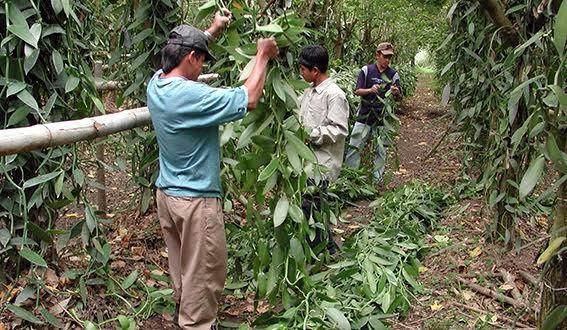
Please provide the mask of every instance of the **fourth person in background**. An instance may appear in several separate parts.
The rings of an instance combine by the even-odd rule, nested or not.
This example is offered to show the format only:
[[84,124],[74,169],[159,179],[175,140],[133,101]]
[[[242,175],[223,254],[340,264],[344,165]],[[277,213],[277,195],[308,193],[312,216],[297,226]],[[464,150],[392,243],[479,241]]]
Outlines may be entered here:
[[171,31],[168,42],[162,49],[162,67],[149,81],[147,89],[147,102],[159,147],[159,176],[157,180],[157,212],[168,253],[169,270],[172,279],[177,307],[176,321],[182,329],[214,329],[219,300],[224,287],[227,269],[227,254],[221,198],[219,125],[243,118],[246,112],[255,108],[262,94],[269,60],[278,55],[278,48],[274,39],[260,39],[257,43],[256,62],[249,77],[242,87],[224,89],[211,87],[196,81],[202,70],[203,62],[214,60],[208,49],[208,42],[219,35],[230,20],[230,12],[223,16],[217,13],[210,28],[205,32],[188,25],[180,25]]
[[392,69],[389,65],[394,52],[392,44],[385,42],[378,45],[375,55],[376,63],[370,64],[363,67],[359,74],[354,93],[361,97],[361,102],[358,110],[356,122],[352,130],[347,153],[345,159],[345,165],[354,168],[359,168],[361,159],[360,153],[364,148],[369,137],[377,137],[373,173],[376,184],[382,180],[385,168],[387,147],[390,143],[387,136],[383,136],[380,134],[384,127],[384,104],[382,100],[386,97],[386,94],[389,90],[395,98],[400,99],[402,94],[400,83],[400,78],[396,70]]
[[[318,164],[323,166],[327,171],[323,173],[323,179],[315,193],[304,194],[302,208],[307,218],[311,217],[317,212],[324,212],[325,194],[328,184],[336,179],[339,175],[343,160],[345,141],[348,134],[348,122],[349,110],[346,95],[329,76],[327,71],[329,60],[328,52],[324,47],[317,45],[304,47],[299,55],[300,74],[306,82],[312,85],[304,91],[300,99],[300,119],[309,134],[308,143],[313,147]],[[328,236],[328,243],[327,247],[332,254],[336,251],[336,245],[332,238],[332,234],[326,224],[326,232]],[[316,230],[314,244],[318,245],[322,240],[321,230]]]

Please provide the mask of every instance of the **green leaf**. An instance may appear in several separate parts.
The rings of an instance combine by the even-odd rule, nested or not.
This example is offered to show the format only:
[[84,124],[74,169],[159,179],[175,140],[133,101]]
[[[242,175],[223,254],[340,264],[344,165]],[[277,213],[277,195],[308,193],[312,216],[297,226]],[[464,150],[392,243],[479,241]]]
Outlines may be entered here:
[[130,71],[134,71],[141,65],[146,62],[146,61],[149,56],[150,52],[147,52],[140,55],[133,61],[132,62],[129,68]]
[[284,222],[287,216],[289,207],[289,202],[286,196],[282,196],[278,201],[275,208],[273,216],[274,227],[278,227],[279,226]]
[[24,103],[33,109],[39,112],[39,108],[37,103],[34,97],[25,89],[24,89],[17,94],[18,99],[19,99]]
[[294,147],[290,144],[287,144],[285,148],[289,163],[290,163],[295,173],[300,174],[303,170],[302,164],[298,154]]
[[137,279],[139,275],[139,274],[138,270],[135,270],[131,272],[129,276],[124,279],[121,284],[121,287],[126,290],[127,289],[134,284]]
[[8,2],[10,5],[8,9],[9,11],[9,16],[10,22],[14,25],[28,26],[26,19],[26,18],[23,14],[15,4],[14,2]]
[[560,150],[555,139],[555,136],[551,133],[547,137],[546,148],[547,152],[553,164],[557,170],[567,175],[567,154],[566,154]]
[[7,126],[12,126],[17,124],[23,121],[30,112],[31,111],[29,107],[25,106],[20,106],[10,117]]
[[238,81],[243,81],[247,80],[251,73],[256,62],[256,56],[253,56],[245,66],[240,73]]
[[311,162],[316,162],[316,159],[313,153],[300,139],[295,136],[292,132],[286,130],[285,129],[284,134],[287,140],[295,149],[301,157]]
[[335,308],[331,307],[327,308],[326,313],[331,319],[333,321],[336,323],[336,328],[342,330],[350,330],[351,326],[348,320],[341,311]]
[[29,30],[37,44],[39,42],[41,35],[42,28],[40,23],[34,23],[30,29],[31,30]]
[[11,311],[13,313],[18,317],[32,323],[37,324],[43,324],[43,322],[32,313],[25,309],[15,305],[9,304],[5,306],[7,307],[7,309]]
[[19,252],[20,256],[34,264],[39,266],[42,267],[47,267],[47,264],[45,260],[38,254],[27,247],[24,246]]
[[565,45],[567,38],[567,2],[563,1],[556,16],[554,20],[555,20],[553,30],[554,28],[554,43],[557,50],[561,58],[564,57]]
[[60,175],[58,176],[54,186],[54,189],[57,197],[59,197],[61,193],[62,192],[65,175],[65,172],[62,171]]
[[215,0],[211,0],[198,7],[198,10],[197,19],[201,19],[207,16],[216,10],[216,2]]
[[72,91],[79,85],[80,81],[80,79],[76,77],[72,76],[69,76],[66,82],[65,87],[65,93],[71,92]]
[[41,308],[40,311],[41,314],[47,322],[56,328],[61,329],[64,327],[64,324],[56,317],[44,308]]
[[567,95],[563,90],[562,88],[557,85],[549,85],[548,87],[554,92],[557,97],[559,102],[563,107],[567,107]]
[[90,232],[92,233],[96,227],[97,223],[97,218],[94,211],[91,206],[86,206],[85,214],[86,218],[86,224]]
[[43,110],[46,116],[50,114],[53,107],[57,99],[57,92],[54,92],[50,97],[46,103]]
[[520,185],[519,190],[521,199],[525,198],[533,189],[540,178],[543,172],[544,167],[545,163],[545,159],[543,156],[539,156],[539,157],[533,160],[529,166],[522,179]]
[[284,32],[282,28],[278,24],[272,23],[273,24],[269,24],[262,26],[257,26],[256,29],[258,31],[274,33],[282,33]]
[[272,78],[272,87],[273,87],[276,94],[281,100],[285,102],[286,100],[284,87],[282,83],[280,71],[278,70],[273,71],[275,72]]
[[19,82],[9,83],[6,93],[6,97],[8,97],[10,96],[18,93],[25,89],[27,85],[23,82],[21,82],[17,81]]
[[0,244],[5,247],[7,245],[11,238],[11,234],[9,230],[4,228],[3,228],[1,229],[0,230]]
[[541,30],[535,34],[523,44],[519,46],[514,50],[514,54],[517,55],[521,54],[523,51],[533,43],[537,41],[541,38],[543,34],[543,30]]
[[301,265],[305,262],[305,255],[303,249],[303,247],[301,243],[297,238],[293,237],[290,241],[290,252],[291,256],[295,259],[297,263]]
[[68,18],[71,13],[72,13],[72,9],[70,4],[70,0],[61,0],[62,6],[65,13]]
[[34,67],[39,57],[40,50],[39,49],[35,49],[27,56],[26,57],[24,61],[24,71],[26,75],[28,74],[30,70]]
[[556,307],[547,315],[546,315],[542,326],[542,330],[554,330],[558,329],[558,327],[567,317],[567,305],[561,305]]
[[51,0],[51,5],[56,15],[60,13],[63,9],[63,4],[62,6],[61,0]]
[[298,205],[294,204],[290,204],[290,206],[288,212],[293,221],[298,222],[296,223],[301,223],[303,222],[305,218],[304,214],[302,210]]
[[260,173],[258,177],[257,181],[263,181],[267,179],[277,170],[280,163],[277,157],[274,157],[270,162]]
[[8,31],[12,32],[12,33],[25,42],[35,48],[37,48],[37,41],[38,41],[31,32],[27,26],[21,25],[11,25],[9,26],[8,27]]
[[550,259],[554,254],[561,246],[563,242],[563,241],[567,240],[565,236],[561,236],[556,238],[552,241],[549,244],[549,245],[539,257],[537,261],[537,265],[540,265],[544,263]]
[[60,53],[56,50],[55,49],[52,53],[52,55],[51,59],[54,67],[57,74],[59,74],[63,71],[64,67],[64,65],[62,57]]
[[35,177],[24,182],[23,187],[24,189],[32,187],[51,180],[59,175],[63,172],[62,170],[58,170],[53,172]]
[[97,326],[95,324],[90,321],[85,321],[83,325],[85,330],[98,330]]

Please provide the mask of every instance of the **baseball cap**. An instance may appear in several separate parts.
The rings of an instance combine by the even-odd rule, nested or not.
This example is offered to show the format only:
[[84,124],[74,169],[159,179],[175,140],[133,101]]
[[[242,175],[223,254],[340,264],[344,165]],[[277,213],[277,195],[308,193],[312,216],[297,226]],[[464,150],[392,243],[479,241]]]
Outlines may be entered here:
[[168,44],[173,44],[180,45],[193,48],[205,52],[205,60],[209,61],[213,61],[217,60],[210,54],[208,47],[208,38],[206,34],[202,31],[194,27],[189,25],[184,24],[176,27],[171,31],[169,37]]
[[394,50],[392,44],[388,42],[382,42],[384,43],[380,43],[377,47],[377,53],[379,50],[382,54],[387,55],[394,55]]

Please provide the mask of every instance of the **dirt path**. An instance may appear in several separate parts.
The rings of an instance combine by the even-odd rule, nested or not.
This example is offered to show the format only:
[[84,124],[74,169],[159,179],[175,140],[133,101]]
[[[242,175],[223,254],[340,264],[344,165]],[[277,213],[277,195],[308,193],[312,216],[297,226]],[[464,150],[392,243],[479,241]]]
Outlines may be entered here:
[[[461,199],[426,240],[432,247],[432,251],[424,257],[421,278],[427,293],[416,298],[408,315],[392,325],[394,329],[437,329],[514,328],[513,321],[534,327],[533,313],[518,309],[512,309],[492,298],[485,297],[458,283],[457,276],[472,282],[510,296],[512,286],[516,287],[527,305],[538,306],[537,290],[520,276],[520,271],[526,271],[537,278],[538,270],[534,263],[542,243],[533,244],[516,252],[504,250],[501,244],[486,242],[484,236],[485,229],[491,220],[483,199],[479,196]],[[432,78],[422,75],[419,80],[415,95],[404,101],[400,114],[401,128],[396,142],[400,167],[393,171],[393,178],[386,188],[391,189],[414,179],[442,186],[450,193],[458,182],[460,166],[459,143],[449,137],[444,138],[434,153],[428,157],[430,152],[445,133],[450,123],[447,114],[448,109],[441,108],[438,100],[430,88]],[[524,235],[524,244],[534,241],[543,235],[546,219],[542,217],[534,221],[527,221],[519,228]],[[502,269],[515,277],[515,281],[506,285],[499,275]],[[470,311],[479,309],[482,313]]]

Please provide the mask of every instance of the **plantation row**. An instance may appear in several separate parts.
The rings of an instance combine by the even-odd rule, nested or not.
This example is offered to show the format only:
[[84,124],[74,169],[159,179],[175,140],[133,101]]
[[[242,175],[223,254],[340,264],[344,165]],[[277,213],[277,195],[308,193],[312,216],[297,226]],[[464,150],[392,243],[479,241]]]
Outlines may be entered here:
[[[226,288],[241,293],[254,292],[256,301],[265,299],[274,306],[283,306],[283,312],[262,315],[253,326],[291,328],[382,328],[392,313],[408,313],[414,295],[424,290],[417,280],[425,246],[423,238],[453,199],[428,186],[412,184],[387,193],[375,202],[374,220],[346,240],[340,258],[332,262],[324,247],[309,245],[317,229],[335,222],[344,203],[376,196],[367,172],[344,169],[339,180],[329,187],[329,201],[317,219],[306,219],[301,209],[309,178],[321,179],[314,154],[303,142],[307,136],[296,115],[298,95],[308,86],[299,76],[297,58],[302,46],[319,42],[331,50],[332,76],[346,94],[352,114],[358,107],[359,99],[352,91],[360,67],[371,61],[377,42],[389,40],[397,47],[394,62],[405,97],[412,94],[417,80],[412,58],[421,49],[437,50],[434,55],[442,99],[452,104],[452,125],[444,136],[458,136],[463,142],[463,176],[468,185],[482,191],[495,219],[486,234],[510,246],[521,246],[518,225],[535,214],[552,213],[549,243],[538,262],[544,265],[542,280],[544,285],[539,323],[561,326],[567,297],[560,289],[567,286],[561,272],[565,262],[567,152],[565,74],[567,27],[567,4],[554,0],[538,6],[523,0],[503,4],[498,0],[471,2],[413,4],[408,1],[359,3],[355,1],[306,1],[252,4],[242,1],[190,1],[176,4],[169,0],[133,1],[23,1],[8,1],[0,11],[0,72],[2,128],[11,128],[87,117],[106,110],[91,71],[95,60],[107,64],[104,78],[127,83],[116,96],[116,106],[129,108],[144,104],[146,83],[159,64],[159,53],[172,28],[185,21],[204,28],[210,14],[225,7],[234,15],[231,24],[210,48],[218,60],[205,70],[221,75],[213,86],[237,86],[251,73],[258,38],[274,36],[281,53],[270,65],[263,96],[256,109],[241,120],[221,127],[223,210],[245,213],[245,227],[227,223],[230,273]],[[119,157],[114,165],[91,159],[84,143],[2,157],[0,185],[0,224],[1,282],[9,289],[2,293],[2,308],[29,322],[60,327],[63,323],[39,301],[50,294],[43,280],[30,280],[45,277],[44,269],[58,268],[58,256],[67,254],[88,255],[88,262],[64,275],[71,281],[73,308],[65,311],[65,317],[87,328],[118,322],[122,328],[132,328],[138,319],[173,309],[172,290],[147,287],[137,270],[118,280],[109,266],[113,258],[105,216],[88,197],[87,189],[102,188],[85,173],[98,166],[131,171],[141,215],[152,209],[159,158],[154,130],[138,128],[122,134],[114,151]],[[87,317],[93,291],[101,290],[125,303],[111,319]],[[85,216],[64,231],[57,224],[61,209],[80,203]],[[392,139],[400,127],[394,99],[385,99],[385,135]],[[444,29],[437,14],[443,7],[447,13],[448,31]],[[23,277],[30,279],[16,297],[14,288]],[[548,188],[539,183],[547,177],[551,181]],[[35,309],[28,305],[35,292]]]

